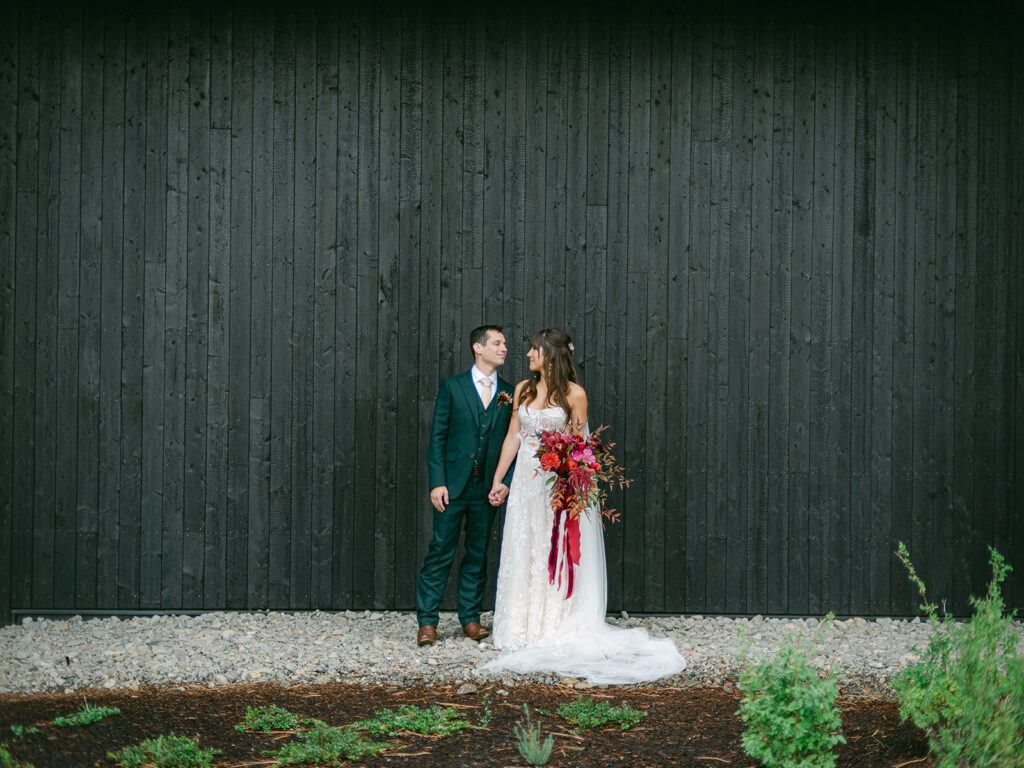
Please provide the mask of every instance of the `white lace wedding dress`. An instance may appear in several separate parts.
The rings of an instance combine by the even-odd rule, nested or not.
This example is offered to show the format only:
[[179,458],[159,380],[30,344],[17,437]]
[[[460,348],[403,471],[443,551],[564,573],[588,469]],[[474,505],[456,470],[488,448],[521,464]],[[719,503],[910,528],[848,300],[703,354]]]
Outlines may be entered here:
[[522,429],[520,447],[507,504],[498,575],[493,634],[494,645],[503,652],[483,667],[484,672],[548,672],[582,678],[594,684],[625,684],[661,678],[681,671],[686,665],[671,639],[653,639],[641,628],[622,629],[606,623],[607,585],[603,530],[595,509],[580,517],[580,564],[574,568],[574,593],[566,600],[567,579],[563,577],[561,587],[549,583],[548,563],[553,515],[550,505],[550,487],[546,482],[552,473],[538,472],[539,463],[535,456],[538,433],[550,429],[564,430],[565,414],[559,406],[534,411],[521,404],[518,413]]

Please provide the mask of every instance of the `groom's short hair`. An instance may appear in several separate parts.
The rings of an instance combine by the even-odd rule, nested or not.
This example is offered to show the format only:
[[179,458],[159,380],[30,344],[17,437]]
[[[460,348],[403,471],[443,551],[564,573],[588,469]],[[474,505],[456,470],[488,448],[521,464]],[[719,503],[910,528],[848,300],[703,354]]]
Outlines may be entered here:
[[472,330],[470,334],[470,342],[471,352],[476,353],[473,348],[476,343],[486,344],[488,331],[493,331],[499,333],[503,332],[502,326],[493,325],[483,325]]

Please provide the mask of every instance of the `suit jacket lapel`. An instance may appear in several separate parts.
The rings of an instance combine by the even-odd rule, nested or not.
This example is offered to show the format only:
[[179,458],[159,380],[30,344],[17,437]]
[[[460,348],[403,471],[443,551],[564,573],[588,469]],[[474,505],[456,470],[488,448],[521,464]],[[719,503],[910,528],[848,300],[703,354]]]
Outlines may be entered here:
[[480,410],[478,406],[480,399],[473,382],[471,373],[468,371],[460,377],[461,388],[466,399],[467,405],[476,423],[480,424]]

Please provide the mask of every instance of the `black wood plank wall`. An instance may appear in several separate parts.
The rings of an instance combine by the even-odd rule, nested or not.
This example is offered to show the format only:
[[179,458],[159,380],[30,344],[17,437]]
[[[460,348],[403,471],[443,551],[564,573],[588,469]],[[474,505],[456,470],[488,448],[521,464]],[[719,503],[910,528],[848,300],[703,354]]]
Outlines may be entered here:
[[[962,613],[986,580],[989,544],[1024,570],[1024,270],[1023,25],[1013,12],[827,18],[779,8],[701,13],[667,4],[548,5],[543,11],[438,10],[415,2],[357,9],[327,2],[158,9],[18,3],[5,5],[0,26],[0,623],[15,609],[409,609],[430,530],[424,450],[438,380],[468,366],[467,331],[482,321],[503,323],[512,348],[505,376],[523,376],[526,335],[550,324],[570,330],[595,423],[608,424],[635,485],[612,498],[625,520],[607,531],[611,609],[649,612],[910,615],[918,603],[892,553],[905,540],[934,595]],[[1009,603],[1024,608],[1024,577],[1008,583]]]

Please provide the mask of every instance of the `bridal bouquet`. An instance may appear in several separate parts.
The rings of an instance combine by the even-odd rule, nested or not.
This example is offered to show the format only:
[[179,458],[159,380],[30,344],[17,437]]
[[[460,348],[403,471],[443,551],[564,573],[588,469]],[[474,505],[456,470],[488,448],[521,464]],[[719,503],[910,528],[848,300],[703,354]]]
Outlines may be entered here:
[[[554,515],[548,565],[550,583],[561,586],[563,569],[567,578],[567,598],[571,596],[573,589],[573,567],[580,564],[580,544],[579,515],[593,509],[611,522],[618,520],[619,514],[606,506],[608,488],[630,485],[611,451],[614,444],[602,442],[600,435],[605,427],[601,427],[586,437],[550,430],[539,433],[536,454],[542,470],[554,473],[547,481],[552,486],[551,505]],[[559,552],[564,555],[560,565]]]

